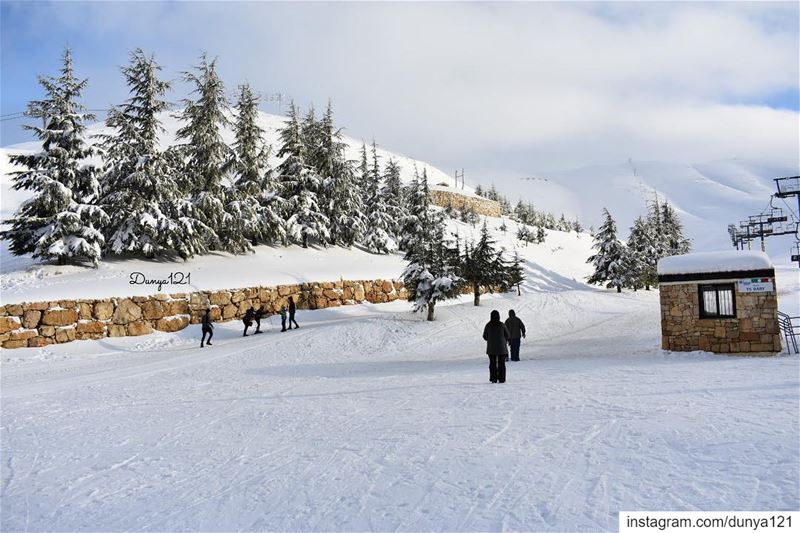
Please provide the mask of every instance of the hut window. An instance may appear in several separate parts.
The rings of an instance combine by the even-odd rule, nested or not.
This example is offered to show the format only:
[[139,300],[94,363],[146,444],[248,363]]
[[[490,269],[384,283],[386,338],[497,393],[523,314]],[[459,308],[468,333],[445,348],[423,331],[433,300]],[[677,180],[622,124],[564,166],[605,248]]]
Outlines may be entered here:
[[701,318],[736,318],[734,284],[714,284],[712,285],[699,285],[699,291],[700,313]]

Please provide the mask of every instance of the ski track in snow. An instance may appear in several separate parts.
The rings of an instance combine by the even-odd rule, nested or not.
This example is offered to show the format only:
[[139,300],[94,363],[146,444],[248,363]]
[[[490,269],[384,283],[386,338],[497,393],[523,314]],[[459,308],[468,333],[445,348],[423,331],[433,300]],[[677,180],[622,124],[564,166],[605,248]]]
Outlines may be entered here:
[[[657,293],[620,294],[590,290],[567,290],[487,297],[478,309],[467,301],[439,307],[434,324],[408,312],[404,303],[299,313],[301,330],[278,334],[274,326],[261,335],[242,338],[238,323],[218,324],[213,347],[198,350],[195,325],[180,333],[55,346],[45,358],[33,350],[2,352],[2,529],[75,531],[214,530],[616,530],[619,510],[797,509],[800,497],[798,357],[751,358],[669,353],[660,351]],[[508,384],[490,385],[480,332],[491,308],[505,312],[513,306],[529,327],[519,363],[509,363]]]

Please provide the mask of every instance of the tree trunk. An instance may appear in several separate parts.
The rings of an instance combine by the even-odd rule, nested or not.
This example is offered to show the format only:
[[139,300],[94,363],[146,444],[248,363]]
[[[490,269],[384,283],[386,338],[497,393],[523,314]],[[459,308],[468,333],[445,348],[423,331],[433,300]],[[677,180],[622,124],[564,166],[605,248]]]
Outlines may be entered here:
[[520,284],[517,284],[518,297],[519,296],[521,296],[521,293]]
[[617,285],[617,293],[621,293],[622,291],[621,286],[619,285]]
[[648,283],[645,287],[645,290],[648,291],[650,290],[650,286]]
[[303,234],[302,245],[303,248],[307,248],[308,246],[308,238],[307,234]]
[[480,304],[480,289],[478,285],[476,284],[477,285],[473,285],[474,297],[474,306],[479,306]]
[[434,312],[435,302],[431,302],[429,303],[428,304],[428,309],[427,320],[429,321],[433,321],[434,319]]

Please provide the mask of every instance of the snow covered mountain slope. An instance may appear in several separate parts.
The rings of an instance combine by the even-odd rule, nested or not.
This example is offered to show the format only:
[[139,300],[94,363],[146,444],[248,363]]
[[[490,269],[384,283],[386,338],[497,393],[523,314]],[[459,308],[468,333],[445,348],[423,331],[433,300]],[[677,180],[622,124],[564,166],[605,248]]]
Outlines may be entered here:
[[[606,206],[617,221],[622,238],[626,237],[629,228],[636,216],[646,213],[646,203],[652,201],[657,193],[661,199],[667,199],[680,213],[687,235],[692,238],[697,250],[722,249],[731,247],[726,226],[763,211],[775,189],[773,178],[798,174],[798,161],[761,162],[738,160],[727,160],[698,164],[634,161],[616,165],[596,166],[553,172],[534,178],[522,179],[509,183],[498,180],[496,187],[515,201],[519,198],[531,201],[543,209],[577,215],[587,227],[590,223],[596,226],[601,222],[601,209]],[[788,246],[772,246],[776,261],[786,257]],[[790,203],[788,207],[779,200],[775,205],[798,212],[796,203]]]

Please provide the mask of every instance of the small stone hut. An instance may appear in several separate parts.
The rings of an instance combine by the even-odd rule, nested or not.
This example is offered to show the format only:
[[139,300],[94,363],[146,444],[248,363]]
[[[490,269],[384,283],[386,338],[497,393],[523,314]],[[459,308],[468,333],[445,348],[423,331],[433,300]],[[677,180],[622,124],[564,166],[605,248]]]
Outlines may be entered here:
[[658,264],[658,274],[661,310],[662,348],[666,350],[683,351],[703,350],[717,353],[762,355],[780,353],[782,348],[777,312],[778,308],[774,266],[768,256],[762,251],[732,251],[704,252],[663,258]]

